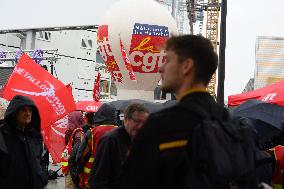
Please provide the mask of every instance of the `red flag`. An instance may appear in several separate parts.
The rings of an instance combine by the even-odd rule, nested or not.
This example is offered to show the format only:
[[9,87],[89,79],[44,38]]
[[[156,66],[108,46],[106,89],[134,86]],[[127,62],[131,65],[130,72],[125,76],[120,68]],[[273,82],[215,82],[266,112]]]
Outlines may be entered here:
[[121,38],[120,41],[120,46],[121,52],[124,62],[125,65],[130,77],[130,80],[136,81],[136,78],[134,72],[133,72],[131,64],[126,52],[123,44]]
[[100,75],[99,71],[96,79],[96,83],[94,84],[93,93],[93,97],[94,101],[97,101],[97,103],[100,99],[100,81],[101,73]]
[[[14,96],[18,94],[27,96],[34,100],[35,103],[39,110],[41,118],[41,125],[42,133],[51,133],[52,128],[51,125],[69,113],[75,110],[75,103],[72,95],[66,86],[43,68],[32,60],[32,59],[25,54],[23,54],[18,63],[15,67],[7,82],[3,92],[3,97],[8,100],[11,100]],[[47,146],[53,146],[52,141],[56,141],[59,136],[56,132],[52,137],[44,137],[44,141]]]
[[46,126],[44,130],[42,130],[42,134],[46,145],[50,154],[51,154],[53,161],[53,163],[57,163],[61,162],[61,156],[63,151],[65,147],[65,133],[67,128],[68,122],[68,115],[57,121],[49,127]]
[[66,85],[66,87],[72,95],[72,88],[71,83],[70,83]]

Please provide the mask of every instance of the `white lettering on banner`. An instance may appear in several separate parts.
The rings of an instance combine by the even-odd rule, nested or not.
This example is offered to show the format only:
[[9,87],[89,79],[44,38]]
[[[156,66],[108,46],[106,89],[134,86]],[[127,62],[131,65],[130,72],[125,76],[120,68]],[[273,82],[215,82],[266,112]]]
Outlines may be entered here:
[[[129,56],[130,61],[133,67],[134,66],[141,66],[141,64],[143,64],[142,69],[145,72],[150,72],[154,70],[157,64],[159,69],[162,66],[164,57],[165,57],[165,51],[163,50],[159,51],[161,52],[156,53],[148,52],[144,54],[143,52],[139,51],[133,51]],[[138,58],[136,57],[137,55],[138,57]],[[136,58],[136,62],[135,60]]]
[[43,81],[38,80],[23,68],[19,68],[15,67],[13,74],[18,74],[22,76],[29,81],[35,85],[40,89],[44,91],[42,92],[27,91],[19,89],[16,89],[10,88],[14,91],[19,92],[25,94],[36,96],[40,96],[45,97],[52,107],[57,115],[62,115],[66,112],[65,108],[58,97],[56,96],[55,91],[55,87],[49,82],[45,80],[45,83],[46,83],[50,86],[48,86],[42,82]]
[[98,107],[96,106],[88,105],[86,108],[87,111],[92,111],[96,112],[98,109]]
[[22,75],[23,69],[15,67],[14,71],[12,72],[15,73],[19,73],[17,74]]
[[275,99],[273,98],[277,96],[277,93],[269,93],[271,94],[267,94],[267,95],[263,97],[262,101],[271,101]]

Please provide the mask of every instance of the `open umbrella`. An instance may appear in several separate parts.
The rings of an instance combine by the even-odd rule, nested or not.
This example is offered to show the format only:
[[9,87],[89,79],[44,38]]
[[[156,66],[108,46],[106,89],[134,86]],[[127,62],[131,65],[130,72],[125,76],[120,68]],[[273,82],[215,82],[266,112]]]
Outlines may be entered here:
[[272,104],[257,100],[248,100],[248,101],[231,110],[233,116],[236,117],[245,117],[250,119],[253,126],[257,132],[259,139],[260,143],[264,144],[265,143],[271,141],[272,138],[282,132],[282,125],[281,123],[283,119],[284,107],[274,104]]
[[79,110],[87,112],[95,112],[100,108],[101,104],[101,102],[91,101],[80,101],[76,103],[76,110]]

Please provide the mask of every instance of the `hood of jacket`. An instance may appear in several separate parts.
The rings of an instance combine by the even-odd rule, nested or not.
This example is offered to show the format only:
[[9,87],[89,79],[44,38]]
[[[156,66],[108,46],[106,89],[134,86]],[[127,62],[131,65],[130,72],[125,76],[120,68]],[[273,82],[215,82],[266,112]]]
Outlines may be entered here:
[[75,111],[68,114],[68,124],[67,128],[70,129],[71,126],[73,129],[82,127],[84,123],[83,119],[83,115],[81,111]]
[[94,124],[95,126],[102,125],[110,124],[113,125],[117,125],[117,120],[116,109],[114,105],[106,103],[104,103],[95,114],[94,117]]
[[34,128],[36,132],[40,132],[40,117],[38,109],[33,101],[29,98],[25,96],[19,95],[17,95],[13,97],[8,106],[4,115],[4,119],[6,123],[9,123],[9,125],[13,126],[17,125],[13,123],[15,123],[14,113],[15,114],[17,110],[24,106],[28,106],[32,107],[32,119],[30,124],[32,128]]

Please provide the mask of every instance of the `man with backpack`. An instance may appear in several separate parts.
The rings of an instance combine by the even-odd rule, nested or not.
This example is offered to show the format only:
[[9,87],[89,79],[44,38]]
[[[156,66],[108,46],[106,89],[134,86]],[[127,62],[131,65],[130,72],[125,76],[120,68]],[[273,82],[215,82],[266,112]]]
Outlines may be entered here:
[[129,188],[142,189],[155,189],[159,188],[166,189],[184,189],[188,188],[199,189],[248,188],[252,189],[256,187],[254,171],[254,145],[253,132],[248,131],[234,125],[230,118],[228,113],[224,107],[218,105],[212,96],[207,92],[206,88],[217,67],[218,59],[213,47],[209,40],[201,36],[188,35],[171,37],[166,44],[166,63],[161,66],[159,71],[161,75],[162,81],[161,89],[166,92],[175,93],[178,101],[177,105],[150,115],[148,120],[140,130],[133,142],[133,146],[125,163],[121,175],[117,181],[117,188],[125,189]]

